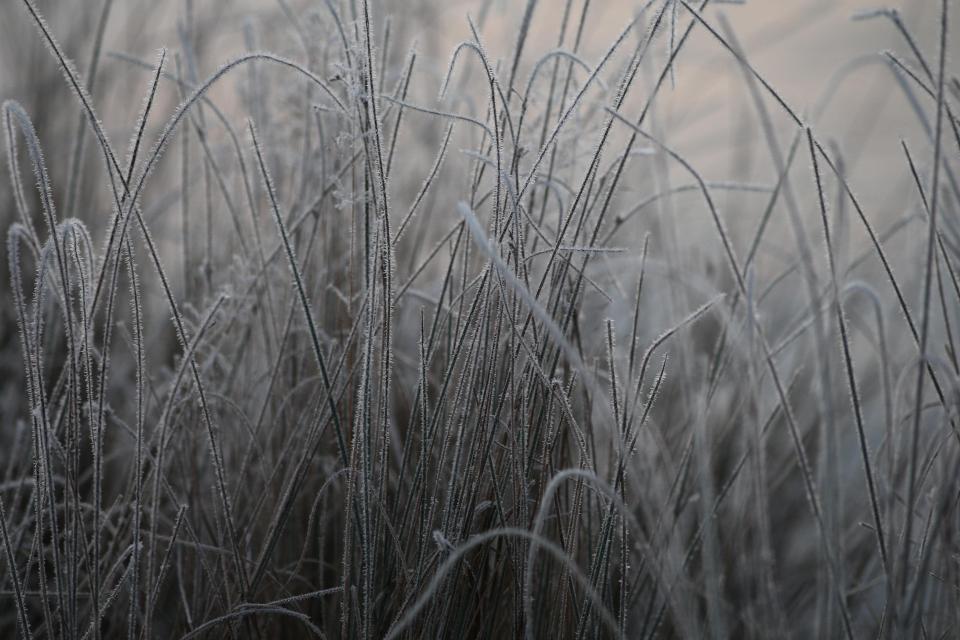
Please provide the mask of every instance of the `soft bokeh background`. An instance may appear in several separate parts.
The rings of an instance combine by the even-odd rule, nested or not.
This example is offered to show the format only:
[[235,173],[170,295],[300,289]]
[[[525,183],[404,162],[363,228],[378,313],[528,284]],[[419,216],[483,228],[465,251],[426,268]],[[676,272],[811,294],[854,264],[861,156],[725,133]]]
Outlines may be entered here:
[[[878,203],[897,199],[906,185],[889,175],[890,157],[900,153],[896,138],[916,136],[917,126],[902,95],[893,88],[889,70],[875,53],[905,50],[886,20],[850,20],[855,14],[882,7],[897,8],[931,60],[935,57],[937,3],[924,1],[826,0],[752,0],[741,4],[711,3],[711,16],[721,11],[729,20],[750,60],[798,111],[813,106],[838,71],[863,59],[848,75],[819,123],[820,130],[848,149],[848,162],[857,180],[872,180],[868,190]],[[259,47],[280,50],[302,59],[283,8],[298,19],[323,12],[323,2],[256,0],[213,2],[127,0],[115,3],[107,27],[104,51],[128,53],[151,62],[159,48],[177,49],[181,35],[177,30],[188,10],[193,13],[196,28],[192,39],[200,78],[245,49],[243,30],[249,29]],[[700,27],[678,60],[675,86],[658,100],[659,113],[672,144],[702,166],[721,172],[729,166],[728,151],[753,140],[755,121],[736,62]],[[432,97],[455,45],[470,37],[466,15],[483,23],[482,33],[492,57],[503,61],[509,54],[526,4],[520,0],[381,0],[374,16],[391,20],[390,56],[399,64],[412,44],[419,52],[418,74],[412,88]],[[15,0],[5,0],[0,19],[0,97],[18,99],[33,117],[45,146],[56,146],[76,125],[61,117],[61,107],[73,99],[22,6]],[[102,62],[94,94],[104,121],[122,140],[133,123],[148,74],[108,57]],[[86,68],[102,4],[101,0],[39,0],[37,4],[80,69]],[[588,62],[596,61],[642,3],[631,0],[594,1],[580,54]],[[538,4],[525,60],[530,61],[555,47],[564,1],[550,0]],[[55,184],[68,168],[51,153]],[[951,56],[960,53],[960,39],[953,39]],[[870,136],[877,129],[894,135]]]

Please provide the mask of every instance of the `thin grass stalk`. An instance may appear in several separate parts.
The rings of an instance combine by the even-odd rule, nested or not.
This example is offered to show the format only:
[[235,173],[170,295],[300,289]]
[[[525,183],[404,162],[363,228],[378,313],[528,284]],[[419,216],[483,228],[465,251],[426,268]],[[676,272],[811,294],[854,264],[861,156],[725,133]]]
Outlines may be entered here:
[[[921,360],[926,360],[930,332],[932,281],[939,199],[939,184],[942,147],[941,141],[944,106],[944,83],[947,37],[948,2],[943,0],[941,4],[940,27],[940,50],[937,81],[936,133],[934,138],[933,161],[933,172],[930,194],[930,203],[921,306],[921,320],[919,346]],[[900,555],[900,570],[898,590],[898,600],[904,604],[907,597],[910,543],[913,524],[913,509],[917,488],[917,466],[924,384],[926,376],[926,367],[920,366],[917,374],[910,436],[907,481],[906,510],[902,549]],[[896,607],[893,614],[893,625],[899,632],[903,632],[908,621],[901,607]]]

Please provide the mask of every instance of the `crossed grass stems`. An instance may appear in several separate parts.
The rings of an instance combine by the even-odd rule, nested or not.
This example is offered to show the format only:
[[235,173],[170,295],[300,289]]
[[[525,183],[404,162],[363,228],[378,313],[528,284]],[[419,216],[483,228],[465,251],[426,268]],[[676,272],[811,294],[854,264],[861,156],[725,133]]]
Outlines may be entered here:
[[[883,245],[915,218],[878,232],[852,190],[837,150],[827,151],[813,125],[841,84],[833,81],[807,117],[797,112],[747,60],[729,23],[704,17],[708,2],[649,1],[593,65],[579,53],[591,3],[566,1],[557,48],[534,63],[522,94],[518,76],[538,2],[528,1],[509,64],[494,63],[470,17],[471,38],[454,49],[435,108],[409,100],[418,55],[410,51],[387,92],[389,21],[378,58],[368,3],[324,4],[340,45],[339,78],[324,80],[308,37],[282,1],[305,51],[306,65],[265,51],[237,56],[200,83],[163,51],[154,65],[117,55],[152,72],[125,161],[117,157],[90,99],[112,1],[104,2],[85,83],[30,0],[22,0],[84,113],[71,144],[65,211],[74,214],[87,129],[104,163],[112,214],[101,252],[78,217],[59,218],[37,133],[24,109],[10,100],[2,108],[17,221],[8,231],[8,257],[31,425],[15,434],[24,457],[10,456],[0,507],[0,525],[17,630],[22,637],[199,636],[209,632],[266,637],[287,625],[321,637],[517,634],[532,637],[789,635],[797,617],[812,612],[817,635],[908,637],[953,628],[943,604],[955,601],[947,556],[953,536],[957,360],[949,309],[960,301],[950,218],[959,195],[949,158],[960,137],[947,91],[947,0],[942,1],[937,62],[932,68],[897,13],[882,10],[857,17],[889,19],[914,59],[882,55],[930,136],[929,187],[905,142],[903,148],[925,227],[919,306],[912,309]],[[675,60],[698,29],[738,62],[778,176],[774,185],[707,182],[690,162],[646,128],[659,92],[675,79]],[[608,244],[630,217],[684,192],[699,193],[728,276],[726,295],[704,281],[699,306],[688,291],[665,293],[677,320],[638,354],[650,297],[647,271],[684,278],[682,261],[644,237],[631,315],[596,323],[582,314],[589,293],[613,300],[587,271],[624,251]],[[304,83],[304,132],[346,130],[356,142],[349,157],[327,157],[305,136],[295,206],[284,207],[257,108],[242,135],[206,94],[226,77],[268,65]],[[140,203],[161,158],[178,133],[181,138],[182,271],[192,271],[188,227],[190,140],[200,142],[209,231],[200,284],[187,281],[179,303]],[[473,142],[455,223],[418,262],[399,265],[405,232],[427,234],[454,130],[464,128]],[[771,502],[790,474],[799,474],[814,538],[804,577],[791,580],[777,567]],[[446,124],[441,148],[407,210],[398,212],[390,181],[404,122],[418,114]],[[149,370],[138,252],[146,252],[182,350],[173,370]],[[214,189],[224,201],[246,273],[241,292],[216,291],[210,234]],[[662,173],[673,162],[693,182],[665,188],[623,214],[612,214],[642,141]],[[863,503],[867,540],[843,528],[836,433],[854,423],[861,474],[851,494]],[[757,252],[780,204],[786,211],[798,255],[760,291]],[[718,190],[767,198],[742,260],[712,196]],[[124,277],[131,328],[121,333],[133,370],[132,425],[112,407],[110,385]],[[788,277],[800,273],[807,303],[776,339],[757,311]],[[864,323],[846,308],[857,294],[874,307],[877,385],[863,385],[852,333]],[[483,117],[460,114],[447,98],[459,62],[474,55],[487,101]],[[823,285],[790,171],[805,154],[828,277]],[[779,362],[802,339],[812,343],[814,420],[796,414],[790,392],[807,373]],[[731,497],[756,545],[730,586],[731,542],[721,515]],[[163,80],[175,86],[182,101],[148,150],[145,131]],[[250,221],[242,221],[228,166],[210,144],[211,117],[227,132]],[[46,240],[34,226],[18,163],[17,139],[23,139],[35,179]],[[258,334],[269,372],[245,381],[230,360]],[[564,157],[570,130],[586,112],[595,142],[581,163]],[[671,376],[687,407],[681,429],[657,425]],[[851,257],[834,243],[849,227],[848,206],[870,241],[864,253]],[[705,357],[681,336],[710,316],[721,327]],[[731,385],[741,397],[724,434],[713,434],[720,394]],[[627,116],[628,96],[645,66],[654,80],[637,116]],[[907,329],[910,351],[895,381],[890,340]],[[132,464],[118,468],[110,426],[131,438]],[[768,102],[795,127],[787,153],[778,142]],[[847,279],[854,268],[877,259],[883,287]],[[355,222],[349,238],[324,220],[335,206],[349,208]],[[312,301],[332,291],[348,313],[314,312]],[[189,438],[200,427],[209,471],[198,470]],[[768,434],[777,427],[788,432],[790,457],[776,456]],[[875,414],[882,415],[884,464],[869,439]],[[24,290],[24,246],[36,268],[31,301]],[[625,149],[603,165],[617,130],[628,133]],[[939,302],[946,354],[932,354]],[[266,207],[280,239],[271,245],[259,219]],[[737,454],[717,450],[742,421]],[[440,292],[433,298],[411,286],[429,275]],[[857,598],[860,589],[879,594],[879,612]],[[667,40],[667,61],[653,61],[656,39]],[[543,73],[550,75],[545,100],[532,98]],[[239,417],[247,444],[223,428]],[[184,301],[205,301],[207,312],[185,314]],[[333,201],[345,182],[356,195],[346,204]],[[401,359],[412,332],[416,359]],[[820,458],[812,462],[808,449],[818,437]],[[930,127],[923,101],[936,107]],[[774,473],[770,457],[791,467]],[[828,187],[837,190],[832,221]],[[173,477],[191,464],[195,477]]]

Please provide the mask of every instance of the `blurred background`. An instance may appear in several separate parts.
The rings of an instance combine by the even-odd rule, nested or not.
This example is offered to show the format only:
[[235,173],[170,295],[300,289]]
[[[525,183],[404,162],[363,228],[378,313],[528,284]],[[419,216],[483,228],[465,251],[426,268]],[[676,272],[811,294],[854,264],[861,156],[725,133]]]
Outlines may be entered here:
[[[751,62],[799,112],[813,107],[844,69],[842,83],[817,123],[820,130],[848,149],[850,167],[857,178],[876,178],[877,202],[885,202],[902,190],[902,183],[883,180],[889,154],[900,155],[896,137],[916,135],[917,124],[903,95],[892,89],[890,71],[878,54],[889,49],[904,53],[905,47],[887,20],[851,20],[854,16],[881,8],[896,8],[930,60],[936,59],[937,2],[862,0],[752,0],[738,3],[711,2],[710,15],[724,14]],[[192,25],[190,37],[198,77],[205,77],[224,61],[252,46],[278,51],[302,61],[303,51],[291,33],[291,19],[319,28],[308,35],[317,48],[325,47],[322,37],[334,38],[322,0],[146,1],[112,2],[103,40],[104,53],[92,91],[98,109],[109,130],[122,139],[132,128],[149,73],[108,55],[119,52],[153,62],[160,47],[173,51],[181,46],[185,21]],[[737,63],[702,29],[697,29],[677,61],[674,86],[658,98],[658,111],[673,144],[701,167],[728,162],[717,156],[754,138],[748,128],[756,123]],[[415,45],[419,61],[411,90],[433,98],[455,45],[470,37],[467,15],[479,22],[491,57],[502,62],[510,56],[526,3],[521,0],[380,0],[372,3],[375,22],[391,22],[387,72],[398,74],[408,49]],[[72,133],[76,124],[61,116],[74,100],[20,1],[7,0],[0,12],[0,97],[17,99],[28,109],[47,149]],[[105,0],[37,0],[36,4],[79,69],[86,69],[101,21]],[[585,62],[595,62],[643,3],[632,0],[593,1],[579,51]],[[557,46],[564,1],[538,2],[524,60],[528,63]],[[55,184],[63,187],[68,162],[50,161]],[[951,58],[960,53],[960,39],[952,39]],[[164,97],[172,104],[177,97],[169,90]],[[892,136],[870,136],[873,131],[889,132]]]

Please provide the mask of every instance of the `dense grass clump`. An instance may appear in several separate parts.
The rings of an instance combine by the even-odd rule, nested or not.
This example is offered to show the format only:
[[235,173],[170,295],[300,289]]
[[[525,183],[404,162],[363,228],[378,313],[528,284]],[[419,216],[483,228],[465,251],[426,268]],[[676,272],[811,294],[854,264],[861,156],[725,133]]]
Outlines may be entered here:
[[[33,0],[10,0],[0,14],[47,48],[44,70],[61,75],[39,121],[12,95],[1,107],[8,181],[1,191],[8,275],[0,291],[0,636],[31,638],[305,637],[346,638],[946,638],[960,629],[960,360],[957,351],[960,311],[960,85],[951,64],[951,2],[940,0],[919,31],[893,9],[857,13],[855,25],[888,31],[890,49],[830,69],[798,104],[789,77],[760,70],[727,14],[770,11],[761,3],[647,0],[612,31],[589,0],[508,3],[503,17],[488,0],[451,27],[465,38],[441,61],[398,41],[423,14],[374,0],[256,3],[242,23],[209,24],[185,1],[166,47],[154,55],[113,49],[111,15],[131,9],[103,0],[83,41],[85,65],[75,65]],[[880,64],[879,88],[906,104],[894,130],[872,128],[852,142],[822,123],[856,69]],[[722,71],[737,98],[735,135],[720,145],[706,142],[722,117],[669,101],[701,64]],[[131,120],[100,120],[97,77],[132,77],[111,99]],[[891,154],[872,160],[873,180],[855,170],[863,139],[888,144]],[[203,72],[214,35],[227,33],[218,66]],[[688,125],[705,140],[691,151],[682,134]],[[875,196],[896,180],[902,202]]]

